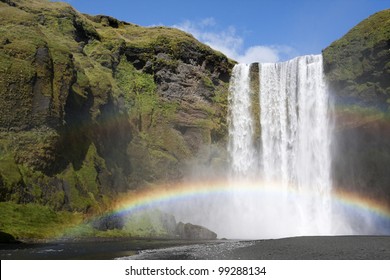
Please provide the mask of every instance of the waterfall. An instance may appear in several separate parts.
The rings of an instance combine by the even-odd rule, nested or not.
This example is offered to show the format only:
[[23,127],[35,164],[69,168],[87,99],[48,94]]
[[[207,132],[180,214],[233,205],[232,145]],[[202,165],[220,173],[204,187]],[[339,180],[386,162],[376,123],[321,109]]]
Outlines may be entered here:
[[229,89],[230,94],[228,102],[232,106],[229,106],[228,118],[229,126],[229,138],[228,151],[230,155],[231,163],[231,168],[234,175],[241,175],[251,177],[255,171],[256,151],[254,148],[253,137],[253,129],[254,123],[251,114],[250,77],[249,79],[250,70],[250,66],[245,64],[239,64],[234,67],[232,78],[230,82]]
[[[286,62],[278,63],[265,63],[259,65],[259,91],[258,95],[260,107],[258,114],[253,113],[251,106],[250,65],[237,64],[233,70],[229,94],[229,112],[228,116],[229,130],[229,142],[228,149],[231,160],[231,168],[235,178],[252,178],[262,184],[277,184],[285,195],[272,205],[285,209],[279,215],[290,215],[294,220],[293,224],[296,228],[291,232],[302,235],[313,234],[332,234],[332,216],[330,196],[331,191],[330,126],[329,116],[330,105],[322,70],[322,55],[311,55],[296,58]],[[260,118],[260,143],[255,143],[254,124],[256,118]],[[264,211],[259,204],[258,215]],[[281,222],[289,217],[279,217]],[[298,195],[303,199],[293,199]]]

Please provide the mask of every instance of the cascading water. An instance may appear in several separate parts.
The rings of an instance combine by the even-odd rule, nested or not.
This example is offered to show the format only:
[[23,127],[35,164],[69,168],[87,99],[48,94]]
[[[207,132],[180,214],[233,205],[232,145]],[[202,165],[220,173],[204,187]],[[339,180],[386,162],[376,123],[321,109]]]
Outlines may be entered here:
[[[381,229],[387,226],[389,220],[364,212],[360,212],[343,201],[343,195],[339,196],[338,190],[332,191],[331,172],[331,145],[332,123],[330,119],[332,107],[324,79],[321,55],[311,55],[296,58],[286,62],[247,65],[239,64],[234,67],[230,83],[228,101],[228,122],[229,128],[228,151],[230,158],[230,166],[220,181],[201,182],[201,186],[186,186],[182,189],[191,194],[185,199],[170,200],[161,206],[174,214],[177,220],[189,222],[207,227],[217,233],[219,237],[247,239],[275,238],[306,235],[342,235],[389,232]],[[207,174],[214,174],[211,165]]]
[[322,70],[322,55],[299,57],[283,63],[275,64],[262,64],[260,72],[260,98],[263,154],[262,155],[263,173],[266,180],[279,180],[283,187],[297,187],[299,192],[313,192],[312,199],[304,202],[300,201],[298,208],[301,218],[300,228],[303,233],[314,231],[318,233],[330,233],[331,228],[330,195],[331,186],[330,177],[330,137],[328,111],[329,107],[329,102],[325,87]]
[[229,96],[229,113],[228,117],[229,127],[229,136],[228,151],[230,155],[231,163],[231,171],[233,172],[233,176],[241,176],[252,177],[256,169],[256,150],[255,150],[252,136],[254,132],[253,128],[254,124],[250,109],[251,105],[250,88],[250,66],[245,64],[239,64],[233,69],[233,73],[229,88],[230,95]]
[[[230,83],[228,101],[228,124],[229,128],[228,151],[230,158],[230,168],[226,170],[227,176],[216,182],[202,182],[201,190],[196,187],[187,187],[190,191],[199,194],[190,199],[174,201],[166,205],[178,220],[185,221],[204,226],[216,232],[219,237],[247,239],[275,238],[306,235],[342,235],[389,232],[383,229],[388,225],[388,220],[380,216],[358,211],[343,201],[343,193],[332,189],[331,170],[331,147],[332,123],[330,119],[332,108],[323,73],[322,55],[310,55],[295,58],[287,62],[256,64],[239,64],[234,67]],[[211,167],[209,172],[214,173]]]
[[[255,137],[253,126],[255,116],[251,109],[249,72],[250,66],[241,64],[235,66],[230,87],[229,108],[229,149],[232,170],[238,180],[252,178],[254,172],[258,175],[256,180],[264,184],[277,184],[285,195],[272,202],[272,207],[280,208],[280,215],[273,217],[282,222],[289,219],[285,215],[291,215],[292,223],[286,224],[289,229],[287,234],[332,234],[332,219],[330,195],[331,190],[330,169],[330,141],[329,98],[327,94],[322,69],[322,55],[317,55],[299,57],[283,63],[259,64],[260,110],[259,116],[261,127],[261,142],[257,152],[254,141]],[[267,212],[260,204],[256,215]],[[294,197],[298,196],[303,199],[294,199],[290,193],[294,193]]]

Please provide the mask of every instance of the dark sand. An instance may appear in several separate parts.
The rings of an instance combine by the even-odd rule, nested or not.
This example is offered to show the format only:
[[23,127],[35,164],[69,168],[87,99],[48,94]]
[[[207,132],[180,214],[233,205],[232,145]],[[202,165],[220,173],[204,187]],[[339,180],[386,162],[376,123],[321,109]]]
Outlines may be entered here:
[[312,260],[321,259],[338,260],[345,259],[349,260],[364,259],[379,260],[377,259],[390,260],[390,236],[326,236],[324,237],[300,237],[269,240],[263,240],[257,241],[251,246],[236,249],[226,255],[226,259],[265,259],[288,260]]
[[237,241],[223,240],[203,242],[172,240],[95,240],[72,242],[62,242],[38,244],[0,244],[0,259],[87,259],[113,259],[117,258],[142,259],[237,259],[250,259],[307,260],[326,259],[333,260],[345,259],[350,260],[362,259],[369,260],[390,260],[390,236],[326,236],[324,237],[298,237],[252,241]]

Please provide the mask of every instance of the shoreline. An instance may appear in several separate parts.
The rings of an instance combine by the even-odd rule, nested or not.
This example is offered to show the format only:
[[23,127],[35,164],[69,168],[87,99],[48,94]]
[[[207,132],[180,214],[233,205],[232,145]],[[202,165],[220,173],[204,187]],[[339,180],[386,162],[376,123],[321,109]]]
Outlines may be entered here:
[[117,238],[119,237],[111,238],[94,238],[78,238],[56,239],[51,240],[43,239],[26,239],[22,242],[6,243],[0,243],[0,259],[19,260],[75,260],[87,259],[94,260],[104,260],[127,256],[136,254],[144,250],[153,250],[192,245],[204,244],[212,242],[223,242],[218,240],[187,240],[156,238]]
[[[281,260],[315,260],[319,259],[334,260],[356,260],[361,259],[380,260],[390,260],[390,236],[383,236],[379,235],[371,236],[357,235],[353,236],[305,236],[274,239],[248,240],[188,240],[145,238],[96,238],[57,240],[45,243],[0,244],[0,259],[6,259],[15,260],[19,259],[34,260],[106,260],[120,258],[167,259],[180,259],[184,260],[195,259],[231,259],[252,260],[256,259]],[[209,254],[210,250],[214,253]]]

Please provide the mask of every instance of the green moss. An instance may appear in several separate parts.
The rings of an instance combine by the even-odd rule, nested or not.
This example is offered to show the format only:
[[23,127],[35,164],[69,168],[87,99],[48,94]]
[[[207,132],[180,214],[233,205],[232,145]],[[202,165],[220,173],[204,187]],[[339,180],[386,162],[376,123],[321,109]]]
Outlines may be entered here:
[[182,160],[189,157],[191,154],[181,134],[176,130],[170,127],[163,126],[159,126],[149,132],[144,139],[148,145],[148,147],[154,150],[158,150],[163,151],[169,153],[177,159]]
[[217,87],[214,93],[215,93],[212,99],[214,103],[218,104],[218,106],[223,108],[227,108],[228,104],[228,85],[227,83],[223,83]]
[[83,197],[78,188],[77,182],[77,177],[73,168],[74,167],[69,167],[61,176],[60,178],[64,180],[65,184],[69,185],[69,206],[73,209],[74,209],[78,211],[82,210],[90,206],[91,202]]
[[69,238],[76,237],[78,238],[83,237],[101,237],[105,238],[110,237],[169,237],[174,229],[175,224],[173,224],[174,220],[171,221],[171,225],[167,223],[167,219],[173,219],[173,217],[158,210],[154,209],[155,210],[145,210],[140,212],[134,213],[130,216],[124,218],[124,227],[121,229],[116,229],[100,231],[94,228],[92,224],[93,224],[94,219],[87,219],[82,223],[80,218],[72,227],[68,227],[63,230],[61,236]]
[[98,181],[98,174],[96,168],[97,165],[104,169],[104,161],[97,154],[96,148],[92,143],[89,147],[86,157],[82,164],[81,168],[77,170],[71,165],[61,174],[58,176],[69,186],[70,190],[69,201],[70,208],[80,211],[100,212],[102,210],[99,206],[97,199],[100,193],[100,187]]
[[21,181],[22,178],[18,167],[16,164],[12,154],[7,154],[9,155],[1,156],[0,159],[0,172],[4,186],[10,190],[17,184]]
[[85,159],[81,168],[76,173],[78,180],[83,187],[89,192],[87,193],[97,194],[98,192],[97,178],[98,174],[95,167],[95,160],[97,156],[97,152],[95,147],[94,145],[90,145]]
[[202,81],[205,86],[208,87],[212,89],[214,89],[214,85],[211,79],[207,76],[202,76]]
[[157,93],[157,88],[152,75],[141,72],[135,69],[133,65],[128,62],[125,57],[122,57],[120,64],[118,65],[115,77],[122,92],[125,102],[125,106],[128,112],[130,119],[139,132],[145,131],[163,122],[168,123],[173,119],[177,108],[177,102],[169,102],[160,98]]
[[154,82],[153,76],[140,72],[135,69],[133,65],[128,62],[125,57],[122,57],[121,61],[117,68],[116,78],[119,86],[123,93],[125,97],[127,108],[131,112],[134,107],[139,112],[150,112],[157,104],[159,100],[156,91],[156,85]]
[[185,42],[206,48],[208,48],[201,44],[191,35],[174,28],[160,27],[143,27],[130,24],[117,29],[97,27],[103,38],[110,39],[123,38],[128,46],[130,46],[142,49],[155,47],[169,51],[173,53],[178,52],[179,44]]
[[353,47],[361,48],[362,49],[369,48],[373,48],[378,42],[382,41],[386,41],[389,37],[390,33],[390,29],[388,28],[390,24],[390,9],[376,13],[360,23],[339,40],[330,45],[336,48],[349,46],[352,42]]
[[162,68],[171,70],[171,71],[175,72],[178,66],[179,66],[179,62],[177,60],[171,59],[157,58],[154,62],[154,67],[157,69],[162,69]]
[[32,22],[35,18],[34,15],[20,9],[16,9],[4,3],[0,3],[0,16],[3,20],[2,21],[2,26],[5,26],[9,24],[28,24]]
[[198,127],[208,129],[213,129],[215,124],[213,120],[207,119],[197,119],[199,120],[195,120],[194,124]]
[[170,154],[166,152],[159,150],[154,150],[152,149],[149,151],[151,156],[152,157],[156,160],[154,161],[157,162],[162,161],[164,165],[167,161],[168,162],[178,163],[178,162],[177,158],[176,158]]
[[353,28],[344,36],[333,43],[323,51],[324,67],[327,77],[334,91],[339,95],[356,97],[363,103],[377,106],[381,104],[386,98],[387,93],[386,89],[390,86],[390,81],[387,77],[388,75],[386,66],[390,52],[388,48],[388,42],[390,39],[390,10],[384,10],[373,15],[363,21]]
[[112,47],[110,43],[102,44],[99,40],[95,40],[88,44],[84,47],[84,53],[95,61],[99,62],[102,66],[107,67],[112,67],[112,59],[113,61],[112,52],[113,45]]
[[61,236],[67,228],[77,225],[82,221],[82,216],[76,213],[54,211],[48,207],[36,204],[25,204],[23,205],[10,202],[0,202],[0,230],[8,233],[18,238],[33,238],[42,239],[53,238]]
[[[198,138],[203,138],[198,142],[210,143],[210,130],[222,130],[226,101],[222,88],[214,78],[219,72],[225,75],[231,65],[225,56],[200,43],[192,36],[176,29],[160,27],[146,28],[103,17],[84,16],[66,4],[37,0],[18,0],[15,8],[0,1],[0,15],[2,19],[0,30],[0,101],[1,108],[0,123],[0,153],[1,197],[24,203],[32,201],[47,205],[55,209],[69,209],[86,213],[102,212],[112,199],[112,195],[129,187],[126,183],[153,182],[162,178],[167,180],[181,177],[181,165],[195,154]],[[200,90],[206,88],[210,96],[200,96],[205,102],[193,102],[173,98],[169,100],[159,96],[155,73],[163,68],[175,74],[182,63],[194,66],[203,66],[197,71]],[[113,138],[121,138],[115,148],[107,147]],[[199,112],[204,120],[197,121],[191,110]],[[86,227],[85,234],[96,234]],[[215,101],[209,99],[216,91]],[[190,129],[189,136],[184,134],[186,129]],[[189,118],[180,115],[184,112]]]
[[[29,80],[33,78],[34,72],[33,68],[30,62],[24,60],[12,58],[0,52],[0,103],[3,109],[0,118],[0,127],[12,127],[16,125],[21,126],[31,121],[31,106],[29,103],[31,100],[31,94],[32,88],[29,82]],[[18,85],[16,89],[14,85]]]
[[124,226],[123,231],[128,233],[134,237],[164,237],[168,236],[168,232],[166,227],[163,223],[164,217],[165,214],[158,210],[147,210],[149,211],[144,211],[132,214],[126,221]]
[[222,140],[222,142],[226,142],[226,138],[228,134],[227,120],[228,102],[228,83],[221,83],[214,92],[216,94],[211,98],[216,105],[217,110],[216,111],[213,118],[214,122],[214,127],[211,132],[212,141],[217,142]]

